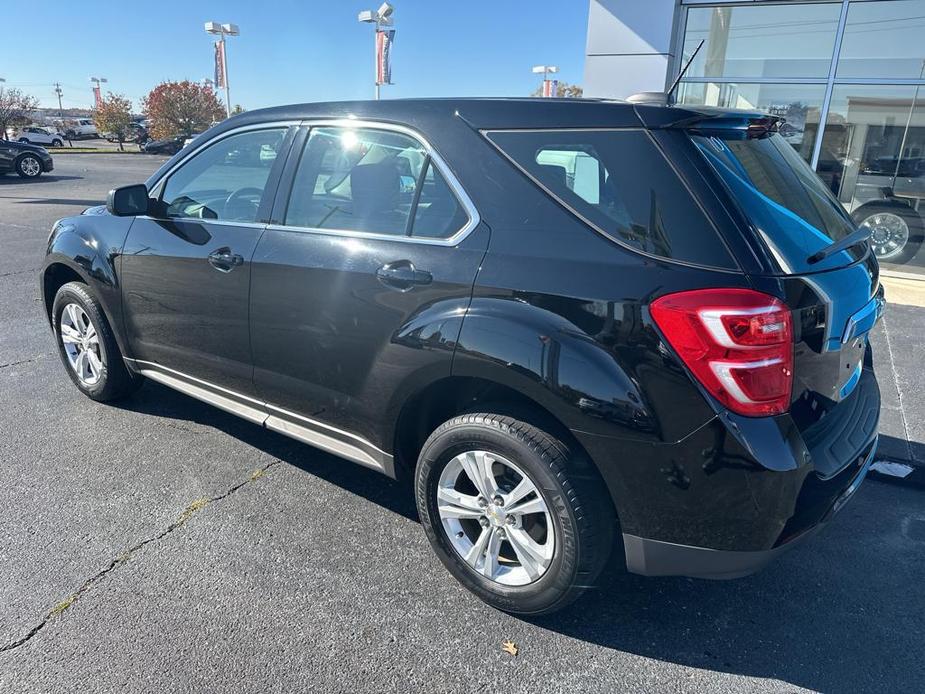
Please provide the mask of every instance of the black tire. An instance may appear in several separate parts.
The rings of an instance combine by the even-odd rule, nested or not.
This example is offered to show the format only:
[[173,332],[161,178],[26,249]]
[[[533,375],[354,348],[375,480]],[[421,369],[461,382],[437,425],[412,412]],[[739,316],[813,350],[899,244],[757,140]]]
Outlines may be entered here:
[[28,138],[22,137],[20,138],[19,138],[18,142],[23,143],[29,144],[30,142]]
[[[886,202],[882,203],[867,203],[856,209],[852,214],[853,221],[859,226],[879,214],[886,214],[898,217],[906,224],[908,231],[908,238],[902,247],[887,255],[878,254],[877,258],[885,262],[896,264],[904,264],[910,261],[918,253],[925,238],[925,222],[920,214],[907,205],[900,202],[890,203]],[[876,247],[876,231],[874,230],[872,241]]]
[[[91,293],[87,285],[79,282],[69,282],[61,287],[56,294],[52,308],[53,329],[59,354],[66,371],[77,388],[91,399],[102,402],[117,400],[131,395],[142,385],[144,378],[129,371],[124,362],[110,325],[99,303]],[[69,359],[61,333],[62,315],[69,304],[78,304],[92,323],[98,336],[99,358],[102,364],[98,380],[92,384],[85,383],[77,374]]]
[[[558,439],[536,427],[512,417],[487,413],[472,413],[458,416],[444,423],[432,433],[423,446],[415,473],[416,502],[423,528],[440,559],[457,580],[486,603],[503,611],[524,615],[543,615],[562,609],[573,601],[598,578],[611,553],[616,522],[614,510],[597,472]],[[513,463],[528,476],[546,504],[555,534],[554,549],[548,567],[539,578],[523,585],[510,586],[489,579],[471,567],[453,547],[437,511],[437,490],[441,473],[454,457],[467,450],[483,450],[502,456]]]
[[34,179],[39,177],[43,171],[43,167],[40,159],[32,154],[28,153],[20,156],[15,163],[15,169],[17,173],[21,178],[30,179]]
[[52,140],[51,145],[54,147],[63,147],[63,143],[62,140],[56,138]]

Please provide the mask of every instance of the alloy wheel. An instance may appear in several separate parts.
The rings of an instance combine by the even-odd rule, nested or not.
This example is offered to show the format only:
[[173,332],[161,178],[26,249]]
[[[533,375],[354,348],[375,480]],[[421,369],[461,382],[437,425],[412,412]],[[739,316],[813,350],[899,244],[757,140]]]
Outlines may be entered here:
[[78,303],[69,303],[64,308],[61,315],[59,327],[59,333],[70,365],[84,385],[92,386],[99,382],[102,375],[104,362],[100,346],[99,336],[95,327],[84,309]]
[[41,172],[41,167],[40,163],[36,158],[29,156],[22,158],[20,165],[20,170],[28,177],[33,177],[38,176]]
[[877,212],[864,219],[859,226],[871,230],[870,242],[876,256],[882,259],[887,259],[897,256],[902,252],[909,240],[910,236],[909,225],[902,216],[889,212]]
[[486,578],[504,585],[519,586],[534,582],[544,575],[552,560],[555,546],[555,531],[547,504],[536,486],[524,472],[512,462],[496,454],[482,450],[472,450],[459,454],[450,460],[441,473],[437,488],[437,509],[444,530],[454,550],[472,569]]

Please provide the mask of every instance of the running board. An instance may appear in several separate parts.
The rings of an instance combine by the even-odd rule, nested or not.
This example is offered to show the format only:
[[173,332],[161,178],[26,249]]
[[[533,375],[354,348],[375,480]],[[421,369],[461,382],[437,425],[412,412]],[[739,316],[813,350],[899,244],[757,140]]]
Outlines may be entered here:
[[132,370],[154,381],[249,421],[340,457],[378,471],[391,477],[395,477],[393,456],[383,451],[365,439],[354,434],[210,383],[152,362],[125,358]]

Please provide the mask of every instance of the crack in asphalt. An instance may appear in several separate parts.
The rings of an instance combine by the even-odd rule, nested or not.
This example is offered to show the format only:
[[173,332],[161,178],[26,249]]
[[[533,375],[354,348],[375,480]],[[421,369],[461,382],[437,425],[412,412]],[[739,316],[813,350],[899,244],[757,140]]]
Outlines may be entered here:
[[0,365],[0,369],[31,363],[35,362],[41,359],[52,355],[54,353],[44,353],[27,359],[6,363]]
[[0,647],[0,653],[9,652],[27,643],[43,629],[50,621],[59,616],[75,603],[79,597],[117,568],[128,561],[134,554],[147,545],[160,540],[184,525],[200,510],[211,504],[224,500],[245,486],[262,478],[270,468],[282,463],[282,459],[276,459],[254,470],[246,479],[234,485],[221,494],[213,497],[203,497],[192,502],[180,515],[177,520],[158,533],[139,542],[117,556],[104,568],[84,581],[76,590],[49,610],[41,620],[23,636],[18,639]]
[[907,452],[907,459],[911,461],[916,461],[910,439],[909,430],[903,399],[903,393],[895,363],[888,325],[888,320],[886,315],[884,315],[882,321],[890,368],[892,377],[896,387],[900,415]]
[[24,274],[33,274],[38,272],[38,269],[28,269],[26,270],[14,271],[0,274],[0,279],[13,276]]

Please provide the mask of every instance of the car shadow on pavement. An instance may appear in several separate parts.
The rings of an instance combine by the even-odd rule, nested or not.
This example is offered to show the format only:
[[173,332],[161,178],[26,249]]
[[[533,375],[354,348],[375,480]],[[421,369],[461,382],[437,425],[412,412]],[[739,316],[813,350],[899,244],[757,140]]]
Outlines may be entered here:
[[249,422],[149,380],[140,391],[125,400],[111,405],[135,412],[173,419],[181,419],[217,429],[273,457],[323,479],[386,509],[416,522],[418,517],[410,484],[395,481],[373,470],[363,467]]
[[19,184],[43,184],[52,183],[57,181],[80,180],[84,177],[79,176],[68,175],[44,174],[36,178],[28,179],[13,175],[0,175],[0,184],[14,185]]
[[[869,482],[880,512],[875,519],[848,506],[826,529],[754,576],[732,581],[712,581],[682,578],[647,578],[626,574],[619,546],[599,581],[572,606],[548,617],[522,619],[523,626],[546,630],[604,648],[702,670],[772,679],[820,691],[923,691],[921,648],[912,647],[921,633],[921,601],[908,600],[906,593],[920,591],[897,567],[910,571],[908,553],[892,532],[903,523],[902,512],[889,508],[890,494],[919,493]],[[410,484],[391,479],[245,421],[151,381],[119,407],[153,416],[185,420],[217,429],[276,458],[409,519],[418,520]]]

